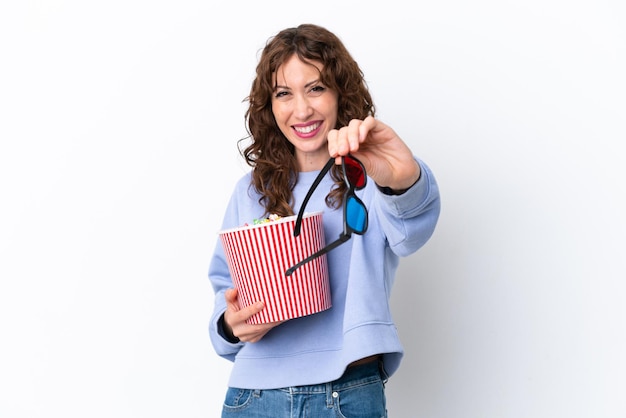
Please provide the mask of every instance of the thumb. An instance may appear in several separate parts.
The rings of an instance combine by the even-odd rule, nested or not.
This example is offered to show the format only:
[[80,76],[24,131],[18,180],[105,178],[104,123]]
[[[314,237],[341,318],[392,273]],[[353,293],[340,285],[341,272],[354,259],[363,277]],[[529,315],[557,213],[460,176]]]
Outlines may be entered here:
[[227,304],[231,306],[231,308],[237,311],[241,308],[240,307],[238,301],[238,292],[236,288],[232,288],[225,291],[225,300]]

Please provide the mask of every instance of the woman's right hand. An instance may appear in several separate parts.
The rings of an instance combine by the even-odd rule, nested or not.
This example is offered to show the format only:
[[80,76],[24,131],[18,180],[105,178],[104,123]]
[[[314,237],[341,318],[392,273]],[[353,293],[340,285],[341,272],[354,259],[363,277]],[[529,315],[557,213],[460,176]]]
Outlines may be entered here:
[[225,297],[227,308],[224,314],[224,324],[226,328],[224,331],[233,335],[243,342],[249,342],[253,343],[259,341],[268,331],[283,322],[281,321],[264,324],[253,325],[246,322],[250,317],[264,310],[264,303],[260,301],[244,308],[239,307],[238,294],[236,289],[228,289],[225,293]]

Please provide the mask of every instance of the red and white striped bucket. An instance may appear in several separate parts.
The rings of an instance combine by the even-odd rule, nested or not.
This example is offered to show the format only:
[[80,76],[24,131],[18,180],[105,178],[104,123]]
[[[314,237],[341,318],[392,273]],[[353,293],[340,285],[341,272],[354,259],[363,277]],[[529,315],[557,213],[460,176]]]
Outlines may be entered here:
[[313,314],[331,308],[331,300],[326,255],[322,255],[298,268],[292,275],[286,276],[284,271],[324,246],[325,242],[322,221],[322,211],[303,215],[301,234],[297,237],[292,236],[297,216],[292,216],[260,224],[220,231],[219,236],[224,249],[230,272],[238,292],[240,307],[248,306],[258,301],[265,302],[265,309],[248,319],[248,324],[259,324],[285,320]]

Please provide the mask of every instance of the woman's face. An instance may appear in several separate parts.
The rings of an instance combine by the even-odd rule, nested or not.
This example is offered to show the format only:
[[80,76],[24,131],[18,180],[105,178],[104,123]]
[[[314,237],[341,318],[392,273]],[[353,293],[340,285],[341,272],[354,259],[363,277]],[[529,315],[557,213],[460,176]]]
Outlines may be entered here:
[[278,126],[290,143],[294,145],[296,158],[298,162],[300,171],[311,171],[321,169],[329,157],[327,146],[327,133],[336,126],[338,107],[338,94],[324,85],[320,82],[320,71],[322,67],[320,62],[306,63],[302,61],[295,54],[279,67],[274,75],[275,87],[272,98],[272,111]]

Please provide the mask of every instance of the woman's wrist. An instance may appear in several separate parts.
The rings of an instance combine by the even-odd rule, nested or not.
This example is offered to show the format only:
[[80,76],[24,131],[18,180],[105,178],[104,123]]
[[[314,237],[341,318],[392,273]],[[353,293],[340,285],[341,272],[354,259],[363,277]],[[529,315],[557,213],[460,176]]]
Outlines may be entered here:
[[421,177],[421,171],[418,177],[409,187],[401,189],[394,189],[390,187],[385,186],[381,186],[377,184],[376,185],[377,187],[383,194],[388,195],[401,195],[408,191],[411,188],[418,182]]
[[222,337],[232,344],[240,343],[240,339],[237,337],[232,333],[232,329],[227,325],[224,318],[224,314],[222,314],[219,319],[218,322],[218,331]]

